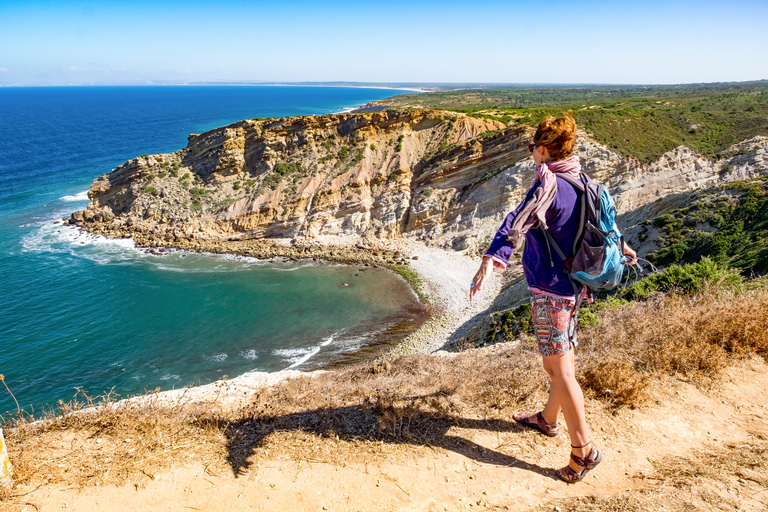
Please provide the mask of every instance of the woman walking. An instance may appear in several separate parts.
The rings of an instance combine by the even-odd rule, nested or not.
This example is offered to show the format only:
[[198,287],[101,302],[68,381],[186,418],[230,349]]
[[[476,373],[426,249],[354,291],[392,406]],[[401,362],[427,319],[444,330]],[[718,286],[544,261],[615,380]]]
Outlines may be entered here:
[[[578,178],[581,171],[580,159],[574,153],[576,123],[570,115],[560,118],[547,117],[541,121],[529,147],[536,165],[536,177],[523,202],[507,216],[485,255],[470,287],[470,300],[482,289],[484,281],[494,266],[505,268],[512,254],[525,242],[522,263],[531,296],[533,327],[545,369],[552,381],[547,404],[541,412],[516,413],[513,419],[548,436],[559,435],[558,417],[562,411],[568,428],[572,450],[568,465],[556,471],[558,477],[569,483],[578,482],[602,460],[602,454],[592,445],[585,415],[583,392],[575,378],[574,353],[577,342],[575,319],[572,314],[577,298],[561,257],[549,247],[544,231],[535,228],[545,221],[549,233],[559,247],[572,251],[579,222],[580,192],[559,175],[568,174]],[[636,253],[625,244],[624,253],[631,265],[636,262]],[[566,259],[574,256],[573,252],[565,252]]]

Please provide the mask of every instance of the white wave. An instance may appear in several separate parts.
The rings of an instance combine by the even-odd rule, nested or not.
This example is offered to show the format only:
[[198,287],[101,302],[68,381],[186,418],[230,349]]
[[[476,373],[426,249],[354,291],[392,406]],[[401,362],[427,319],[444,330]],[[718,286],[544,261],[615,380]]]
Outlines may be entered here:
[[254,360],[258,358],[258,355],[255,349],[250,349],[240,353],[241,356],[245,358],[250,360]]
[[335,334],[324,341],[315,347],[311,347],[299,349],[280,349],[273,351],[273,354],[282,357],[292,363],[286,368],[289,369],[294,368],[306,362],[318,353],[320,352],[321,348],[328,345],[333,341]]
[[206,357],[205,359],[210,361],[221,362],[227,359],[229,354],[225,353],[220,353],[212,356]]
[[180,376],[176,374],[164,374],[164,375],[160,377],[160,380],[166,381],[169,380],[180,380]]
[[106,264],[132,261],[147,255],[145,251],[138,249],[132,239],[112,239],[83,231],[76,227],[59,224],[55,224],[56,218],[37,224],[36,228],[20,239],[24,252],[40,252],[67,253],[88,259],[98,264]]
[[68,202],[86,201],[89,200],[88,195],[88,190],[81,192],[74,195],[67,195],[60,198],[62,200]]

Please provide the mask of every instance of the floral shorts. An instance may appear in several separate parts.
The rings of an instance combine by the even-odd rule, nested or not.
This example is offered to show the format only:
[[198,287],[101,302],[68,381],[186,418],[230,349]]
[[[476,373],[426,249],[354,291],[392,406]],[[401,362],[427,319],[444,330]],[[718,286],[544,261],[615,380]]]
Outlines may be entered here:
[[576,323],[572,321],[572,312],[575,304],[566,299],[561,299],[544,294],[532,292],[531,307],[534,333],[536,337],[540,353],[545,356],[560,355],[568,353],[572,347],[577,346]]

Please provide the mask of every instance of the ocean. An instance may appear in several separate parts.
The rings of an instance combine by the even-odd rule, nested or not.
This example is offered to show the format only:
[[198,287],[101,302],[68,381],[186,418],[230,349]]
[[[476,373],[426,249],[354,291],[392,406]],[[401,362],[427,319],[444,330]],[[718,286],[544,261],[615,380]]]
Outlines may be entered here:
[[[36,413],[72,399],[81,390],[92,398],[110,392],[122,398],[158,388],[163,390],[210,382],[226,375],[232,377],[251,371],[305,370],[350,360],[373,343],[424,316],[415,296],[403,280],[384,269],[313,262],[266,261],[240,257],[171,251],[159,254],[136,248],[130,240],[112,240],[83,233],[57,222],[89,204],[86,192],[94,179],[137,155],[171,152],[186,146],[187,136],[248,118],[324,114],[342,111],[398,93],[394,90],[318,87],[185,86],[83,87],[0,88],[0,366],[0,373],[26,413]],[[0,386],[0,422],[17,411],[13,398]]]

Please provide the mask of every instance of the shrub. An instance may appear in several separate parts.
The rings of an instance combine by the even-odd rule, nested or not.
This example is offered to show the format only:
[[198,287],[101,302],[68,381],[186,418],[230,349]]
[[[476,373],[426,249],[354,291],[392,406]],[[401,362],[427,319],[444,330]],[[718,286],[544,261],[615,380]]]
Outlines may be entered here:
[[205,195],[208,191],[202,188],[193,188],[189,191],[193,199],[197,199]]
[[157,196],[158,194],[158,192],[156,188],[151,186],[147,186],[144,190],[148,193],[153,196]]
[[522,334],[533,334],[533,329],[531,323],[531,315],[532,313],[530,303],[525,303],[513,309],[500,312],[493,313],[490,327],[485,336],[484,342],[488,344],[498,341],[508,341],[513,339]]
[[370,147],[371,150],[374,151],[376,150],[376,148],[375,144],[371,144]]
[[738,270],[704,257],[698,262],[681,266],[677,265],[670,266],[659,273],[652,275],[637,282],[619,293],[621,297],[636,300],[647,300],[650,293],[676,291],[688,295],[697,295],[702,293],[712,286],[723,286],[734,291],[740,291],[743,279]]

